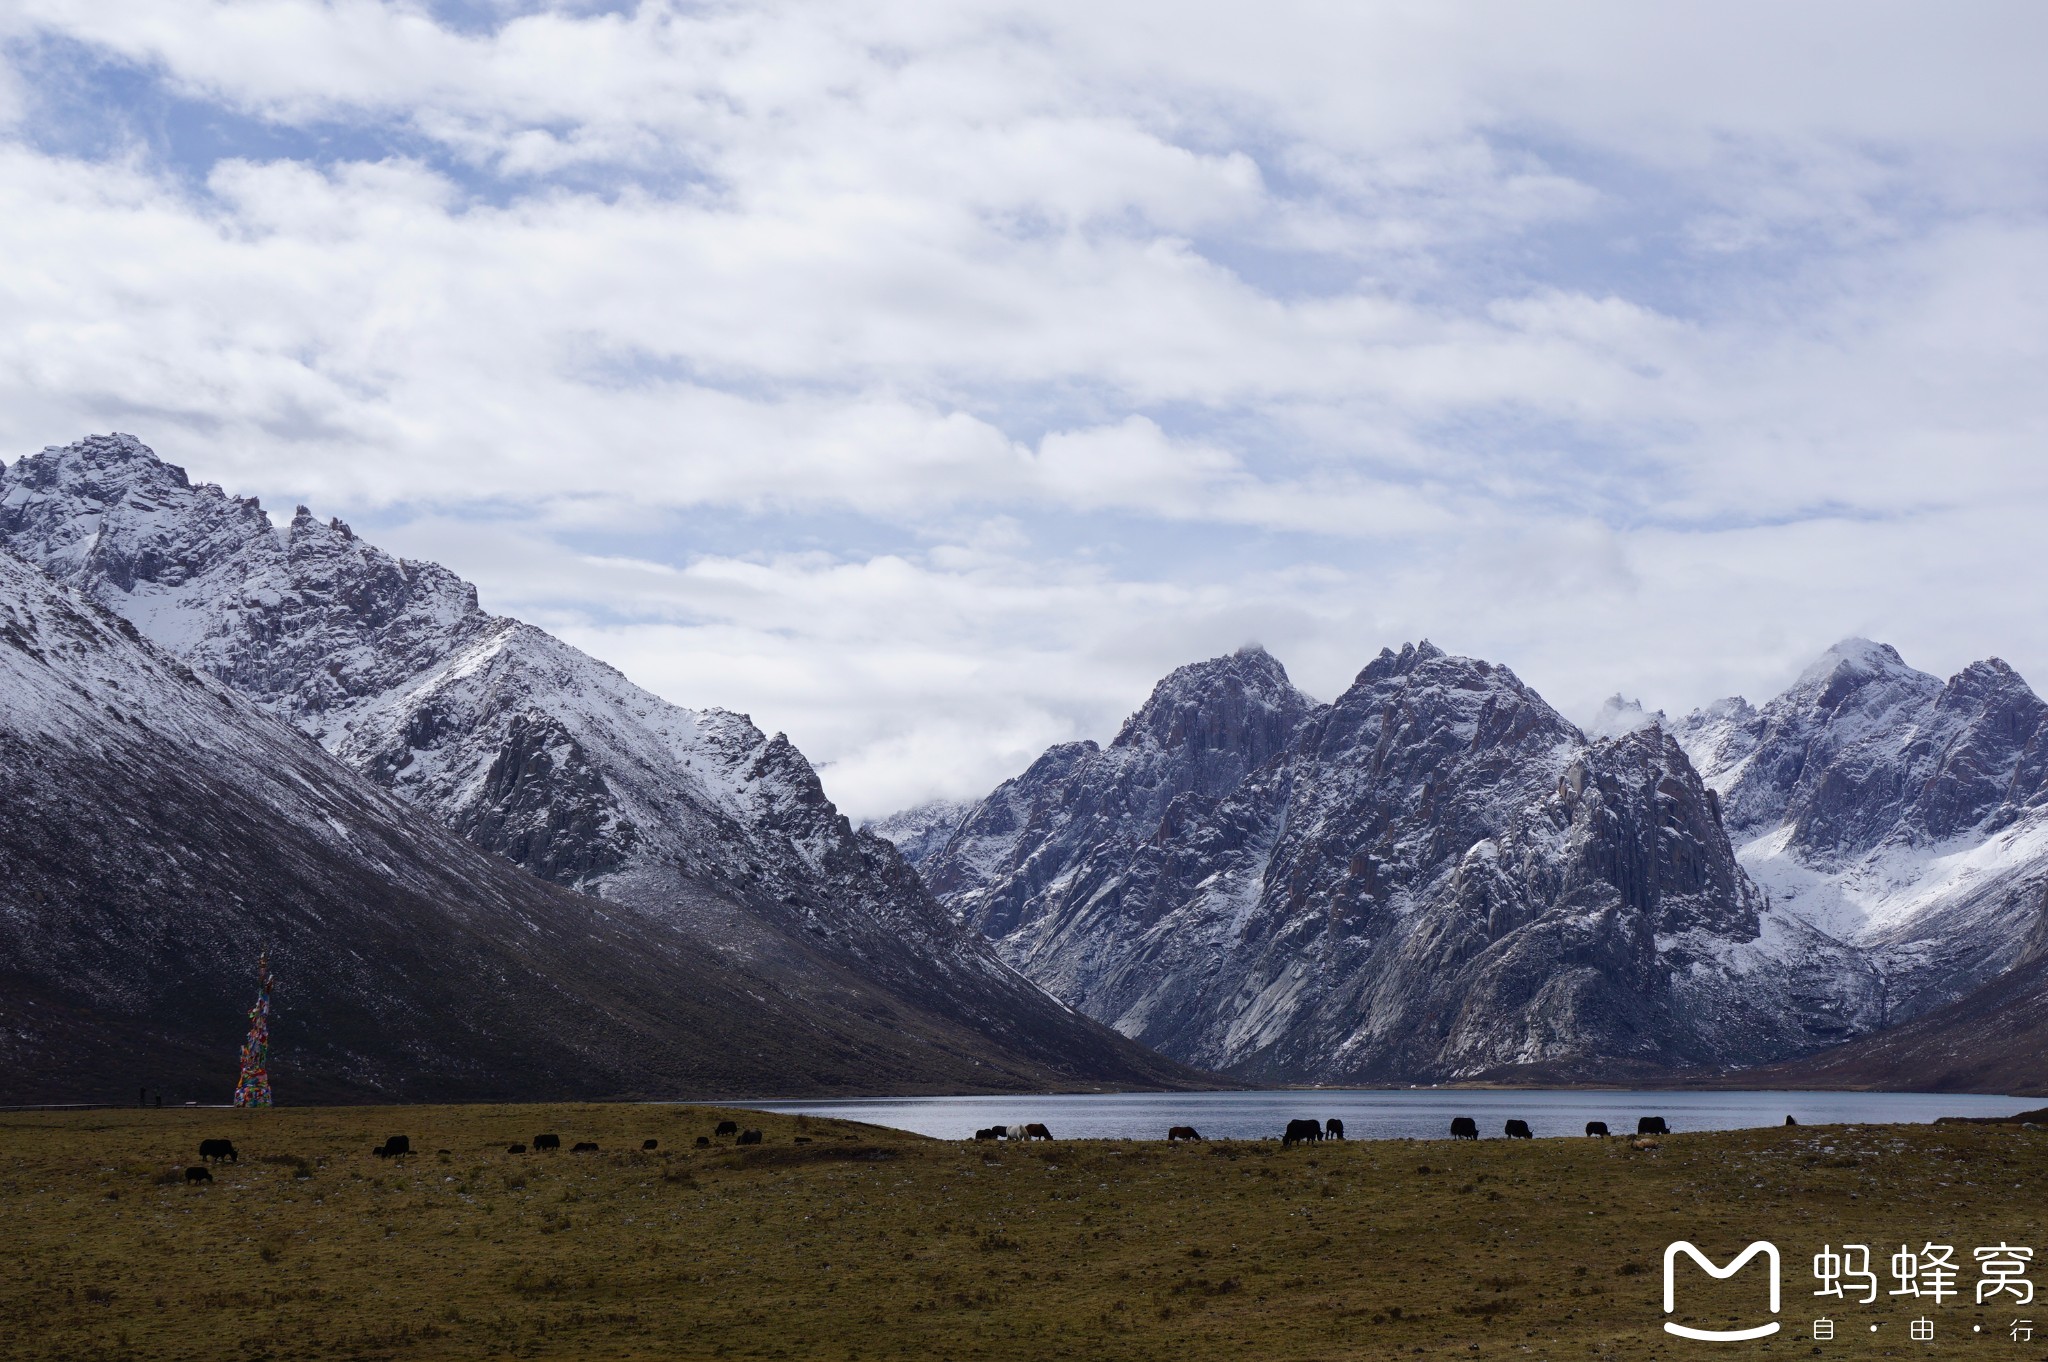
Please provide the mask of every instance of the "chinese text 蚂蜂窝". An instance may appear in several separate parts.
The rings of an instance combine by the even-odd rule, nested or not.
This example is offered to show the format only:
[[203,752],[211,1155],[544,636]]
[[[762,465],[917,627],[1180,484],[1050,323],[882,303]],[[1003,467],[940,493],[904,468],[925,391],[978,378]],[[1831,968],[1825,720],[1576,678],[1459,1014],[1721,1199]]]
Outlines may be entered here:
[[[1903,1244],[1889,1258],[1892,1296],[1910,1296],[1942,1304],[1961,1293],[1955,1246],[1925,1242],[1918,1247]],[[1874,1252],[1868,1244],[1844,1243],[1839,1250],[1830,1243],[1813,1257],[1813,1274],[1819,1284],[1813,1295],[1863,1304],[1874,1304],[1880,1296],[1879,1278],[1872,1266]],[[2034,1256],[2034,1248],[2001,1241],[1996,1245],[1975,1247],[1971,1252],[1978,1271],[1973,1290],[1976,1305],[2002,1300],[2021,1306],[2033,1302],[2034,1285],[2027,1274]]]

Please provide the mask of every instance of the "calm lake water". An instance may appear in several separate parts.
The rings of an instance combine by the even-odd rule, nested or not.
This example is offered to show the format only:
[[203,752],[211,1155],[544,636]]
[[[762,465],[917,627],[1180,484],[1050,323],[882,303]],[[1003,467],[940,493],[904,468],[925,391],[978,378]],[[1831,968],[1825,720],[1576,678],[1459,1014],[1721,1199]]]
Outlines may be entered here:
[[781,1113],[840,1117],[948,1139],[969,1138],[978,1127],[1044,1122],[1056,1138],[1162,1139],[1172,1125],[1193,1125],[1207,1138],[1278,1137],[1290,1117],[1340,1118],[1349,1138],[1445,1138],[1453,1116],[1471,1115],[1485,1138],[1499,1137],[1508,1118],[1526,1119],[1536,1136],[1582,1136],[1586,1121],[1603,1120],[1616,1132],[1633,1133],[1639,1115],[1663,1115],[1674,1131],[1780,1126],[1788,1113],[1804,1124],[1930,1122],[1939,1116],[2001,1116],[2043,1105],[2041,1098],[1911,1093],[1524,1090],[1320,1090],[1012,1096],[970,1096],[807,1101],[763,1101],[732,1104]]

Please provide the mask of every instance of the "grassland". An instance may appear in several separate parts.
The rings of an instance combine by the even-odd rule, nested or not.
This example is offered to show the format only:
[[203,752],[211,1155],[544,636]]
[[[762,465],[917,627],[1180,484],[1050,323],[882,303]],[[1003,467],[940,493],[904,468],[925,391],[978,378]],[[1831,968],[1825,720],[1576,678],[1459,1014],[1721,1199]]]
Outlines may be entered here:
[[[0,1357],[63,1359],[389,1358],[1270,1359],[2048,1356],[2048,1296],[2031,1309],[1973,1305],[1968,1265],[1961,1299],[1925,1312],[1893,1300],[1834,1306],[1841,1341],[1812,1342],[1811,1256],[1823,1242],[1869,1242],[1883,1260],[1902,1241],[1955,1243],[1966,1266],[1975,1244],[2044,1243],[2048,1133],[2008,1127],[1822,1127],[1669,1137],[1650,1150],[1619,1140],[1199,1144],[1092,1142],[997,1146],[947,1143],[835,1121],[689,1108],[607,1105],[29,1113],[0,1116]],[[1785,1251],[1784,1332],[1760,1343],[1710,1346],[1661,1334],[1661,1251],[1686,1237],[1719,1260],[1761,1236]],[[1758,1316],[1759,1282],[1690,1276],[1684,1305],[1709,1327]],[[164,1180],[210,1135],[232,1137],[242,1156],[200,1188]],[[545,1130],[600,1143],[598,1154],[508,1155],[506,1145]],[[692,1146],[727,1113],[766,1132],[761,1147]],[[370,1157],[373,1144],[402,1131],[420,1153],[401,1164]],[[1923,1312],[1938,1320],[1935,1344],[1908,1342],[1906,1321]],[[2011,1341],[2008,1319],[2027,1315],[2043,1326],[2034,1345]]]

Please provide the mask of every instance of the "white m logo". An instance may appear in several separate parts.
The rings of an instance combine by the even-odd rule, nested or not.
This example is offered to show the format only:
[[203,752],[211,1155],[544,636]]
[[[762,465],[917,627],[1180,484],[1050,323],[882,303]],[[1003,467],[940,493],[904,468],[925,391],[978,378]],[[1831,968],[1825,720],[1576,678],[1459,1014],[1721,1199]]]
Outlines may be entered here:
[[[1775,1245],[1767,1241],[1754,1241],[1724,1268],[1716,1266],[1689,1241],[1677,1241],[1668,1245],[1663,1258],[1664,1283],[1663,1304],[1665,1314],[1673,1313],[1676,1309],[1674,1267],[1677,1256],[1683,1252],[1711,1277],[1722,1280],[1731,1277],[1753,1258],[1761,1254],[1767,1258],[1770,1270],[1769,1299],[1770,1313],[1777,1314],[1780,1308],[1780,1255]],[[1663,1326],[1666,1332],[1684,1338],[1706,1341],[1740,1341],[1760,1338],[1776,1333],[1781,1326],[1775,1321],[1746,1329],[1732,1330],[1702,1330],[1666,1321]]]

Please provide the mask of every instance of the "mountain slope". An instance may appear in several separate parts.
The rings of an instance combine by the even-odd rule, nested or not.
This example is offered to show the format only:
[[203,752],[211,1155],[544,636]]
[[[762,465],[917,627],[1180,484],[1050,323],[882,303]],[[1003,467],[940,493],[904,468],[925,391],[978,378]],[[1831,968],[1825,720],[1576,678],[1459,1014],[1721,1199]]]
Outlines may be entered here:
[[933,800],[863,824],[863,829],[891,843],[914,869],[944,848],[976,806],[974,801]]
[[1423,645],[1382,653],[1332,705],[1310,705],[1264,654],[1213,660],[1170,676],[1109,749],[1064,744],[991,794],[921,871],[946,903],[995,937],[1006,959],[1078,1007],[1177,1057],[1251,1079],[1408,1081],[1519,1072],[1571,1077],[1757,1061],[1812,1049],[1861,1030],[1875,1010],[1874,982],[1854,952],[1769,907],[1736,863],[1716,805],[1678,746],[1654,721],[1592,743],[1504,668]]
[[1256,768],[1282,749],[1314,705],[1292,685],[1279,663],[1261,649],[1249,647],[1233,655],[1180,668],[1160,682],[1145,706],[1127,721],[1107,749],[1085,742],[1054,746],[1020,779],[1006,783],[966,815],[940,855],[928,856],[919,866],[927,884],[970,923],[989,936],[1006,937],[1034,913],[1032,900],[1083,860],[1119,861],[1133,854],[1173,808],[1189,808],[1231,792]]
[[675,707],[538,629],[481,611],[472,588],[438,566],[397,560],[302,509],[279,531],[257,504],[190,481],[131,437],[115,435],[46,450],[0,471],[0,543],[129,620],[145,635],[307,733],[339,760],[482,847],[546,879],[600,897],[727,961],[789,1007],[821,1006],[955,1033],[963,1056],[984,1048],[989,1065],[1056,1075],[1064,1082],[1171,1083],[1194,1078],[1065,1008],[1004,966],[981,939],[949,917],[885,840],[854,831],[826,798],[809,764],[783,737],[763,735],[744,715]]
[[2022,941],[2020,963],[1958,999],[1904,1024],[1817,1054],[1743,1075],[1743,1080],[1787,1087],[1884,1089],[2048,1095],[2048,895],[2043,896],[2035,926]]
[[1786,691],[1759,708],[1732,697],[1686,717],[1677,730],[1709,784],[1719,792],[1742,862],[1778,904],[1832,935],[1863,947],[1883,979],[1883,1019],[1896,1022],[1954,1001],[2014,964],[2048,880],[2048,708],[2010,667],[1995,658],[1973,664],[1945,682],[1910,668],[1891,647],[1853,638],[1829,650]]
[[650,1096],[955,1088],[1036,1088],[1068,1078],[1022,1054],[1005,1054],[974,1031],[890,1002],[857,976],[814,958],[802,999],[646,918],[546,883],[476,849],[336,763],[316,745],[138,637],[126,621],[69,594],[11,555],[0,553],[0,939],[0,1101],[124,1100],[144,1083],[173,1098],[226,1099],[260,950],[281,978],[274,1038],[280,1100]]

